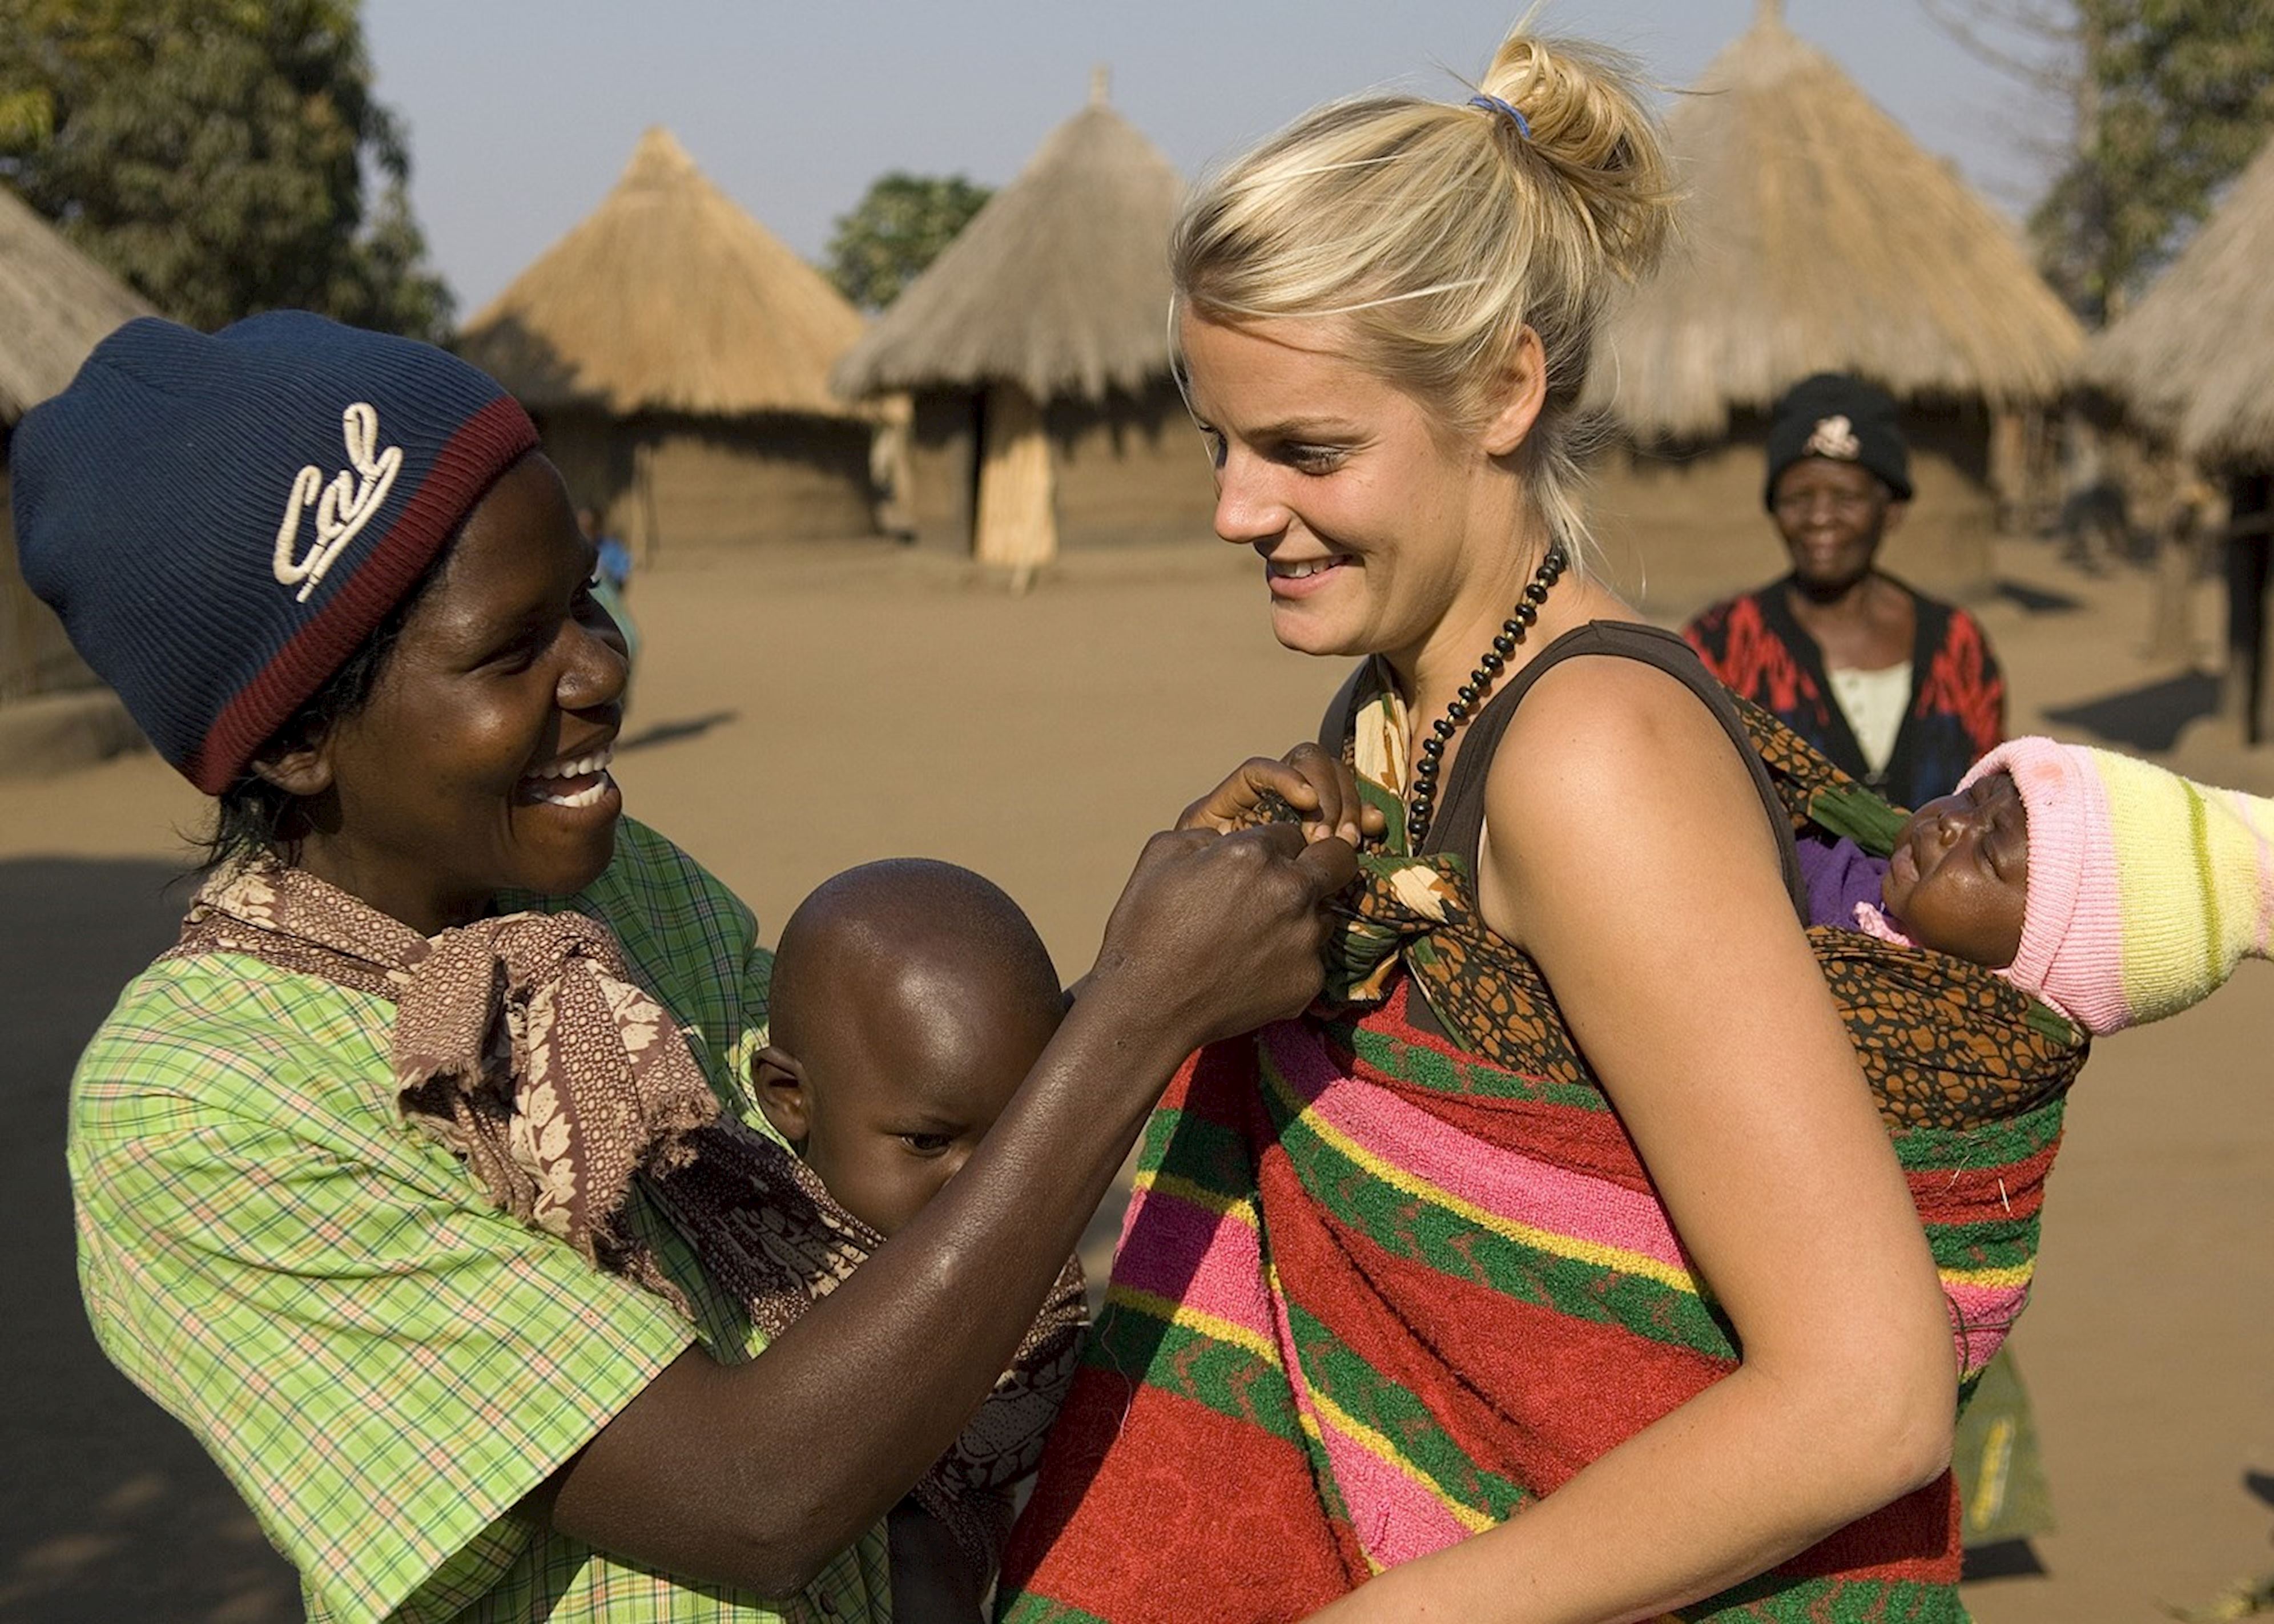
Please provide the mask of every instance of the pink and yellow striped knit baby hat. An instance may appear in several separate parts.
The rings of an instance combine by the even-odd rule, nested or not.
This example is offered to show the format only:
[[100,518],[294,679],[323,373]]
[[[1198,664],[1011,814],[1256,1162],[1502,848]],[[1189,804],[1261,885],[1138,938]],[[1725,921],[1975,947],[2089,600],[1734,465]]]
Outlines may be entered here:
[[1960,788],[2001,770],[2012,774],[2027,812],[2029,871],[2022,944],[2006,979],[2099,1034],[2164,1017],[2195,1004],[2225,982],[2243,956],[2266,957],[2274,924],[2274,801],[2197,783],[2165,770],[2113,752],[2025,737],[1995,748],[1970,771]]

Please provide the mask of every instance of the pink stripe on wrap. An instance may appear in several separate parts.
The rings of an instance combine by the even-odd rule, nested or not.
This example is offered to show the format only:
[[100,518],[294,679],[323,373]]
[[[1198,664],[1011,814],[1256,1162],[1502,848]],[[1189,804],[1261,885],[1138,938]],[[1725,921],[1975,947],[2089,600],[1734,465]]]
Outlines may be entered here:
[[2029,1296],[2028,1287],[1984,1287],[1953,1283],[1946,1279],[1942,1287],[1951,1312],[1954,1336],[1962,1373],[1969,1374],[1986,1365],[2002,1344]]
[[1279,1074],[1325,1123],[1380,1159],[1505,1221],[1573,1239],[1630,1252],[1685,1270],[1690,1263],[1654,1198],[1482,1142],[1405,1102],[1384,1088],[1346,1075],[1317,1037],[1299,1024],[1284,1023],[1267,1029],[1262,1037]]
[[[1469,1537],[1470,1531],[1432,1492],[1316,1414],[1334,1479],[1362,1547],[1377,1566],[1389,1568],[1450,1547]],[[1298,1392],[1306,1413],[1312,1410],[1307,1393]]]
[[[1336,1488],[1363,1548],[1378,1567],[1389,1567],[1444,1549],[1468,1537],[1469,1532],[1433,1490],[1359,1440],[1343,1431],[1321,1409],[1299,1357],[1284,1360],[1296,1404],[1322,1440]],[[1291,1350],[1298,1348],[1284,1298],[1273,1295],[1269,1300],[1281,1348]]]
[[[1124,1244],[1114,1265],[1114,1283],[1229,1322],[1274,1346],[1281,1346],[1277,1323],[1266,1285],[1259,1237],[1246,1224],[1158,1189],[1141,1188],[1133,1195],[1125,1224]],[[1133,1248],[1126,1243],[1142,1224],[1147,1243]]]

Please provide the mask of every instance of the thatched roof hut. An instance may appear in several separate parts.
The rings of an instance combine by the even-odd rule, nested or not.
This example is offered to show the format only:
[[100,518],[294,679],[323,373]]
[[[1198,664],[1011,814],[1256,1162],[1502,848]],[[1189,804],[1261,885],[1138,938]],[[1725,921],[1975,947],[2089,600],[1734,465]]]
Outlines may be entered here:
[[2274,394],[2267,385],[2274,368],[2274,143],[2268,144],[2235,183],[2225,201],[2142,299],[2092,342],[2083,368],[2088,380],[2115,395],[2135,421],[2171,443],[2182,455],[2208,467],[2274,471]]
[[[1671,111],[1667,128],[1686,194],[1680,239],[1662,274],[1623,300],[1610,320],[1595,371],[1596,401],[1634,442],[1645,447],[1743,446],[1746,473],[1715,484],[1711,502],[1691,471],[1682,496],[1638,493],[1612,470],[1603,505],[1608,512],[1629,496],[1656,522],[1658,508],[1718,506],[1722,484],[1743,503],[1719,515],[1721,523],[1760,541],[1746,575],[1767,572],[1775,549],[1757,515],[1760,417],[1791,384],[1817,371],[1848,371],[1873,378],[1910,405],[1925,481],[1891,556],[1949,584],[1987,566],[1982,543],[1994,518],[1988,428],[1992,417],[2056,399],[2072,376],[2084,338],[2076,321],[2031,266],[2017,232],[1946,163],[1921,148],[1826,56],[1788,28],[1778,0],[1762,0],[1752,27],[1722,51]],[[1686,573],[1696,560],[1653,557],[1653,574]],[[1646,484],[1660,470],[1648,458],[1634,472]],[[1952,526],[1984,533],[1970,543]]]
[[1058,544],[1206,531],[1210,485],[1169,373],[1167,246],[1184,184],[1163,153],[1107,104],[1101,71],[1088,107],[1051,133],[1017,178],[996,195],[846,357],[833,376],[840,391],[856,399],[901,389],[915,395],[915,508],[920,530],[1014,568],[1043,561]]
[[64,389],[94,344],[128,320],[153,313],[150,306],[110,273],[67,242],[11,192],[0,187],[0,425],[11,425],[33,405]]
[[862,531],[870,528],[868,462],[871,416],[850,409],[829,388],[829,371],[862,333],[862,319],[820,275],[712,184],[666,129],[645,132],[617,184],[593,213],[542,255],[465,327],[460,350],[506,384],[536,417],[575,493],[651,552],[655,546]]
[[152,312],[149,306],[117,279],[69,244],[13,193],[0,186],[0,703],[38,692],[93,685],[94,679],[71,649],[52,613],[31,594],[18,568],[7,492],[5,443],[14,425],[30,407],[64,389],[94,344],[125,320]]
[[2274,278],[2268,275],[2268,255],[2274,248],[2274,141],[2248,166],[2218,211],[2139,302],[2093,341],[2086,358],[2086,380],[2116,398],[2132,420],[2187,461],[2223,477],[2229,514],[2224,565],[2228,595],[2226,706],[2240,718],[2246,742],[2260,743],[2274,727],[2266,712],[2270,665],[2270,583],[2274,583],[2274,402],[2267,399],[2269,371],[2274,371]]

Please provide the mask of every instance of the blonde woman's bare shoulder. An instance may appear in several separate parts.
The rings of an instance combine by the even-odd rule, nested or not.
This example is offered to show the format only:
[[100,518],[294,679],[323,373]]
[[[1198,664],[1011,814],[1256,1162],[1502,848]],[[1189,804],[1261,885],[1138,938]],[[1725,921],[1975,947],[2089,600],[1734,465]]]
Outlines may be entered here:
[[1724,730],[1699,697],[1676,677],[1637,659],[1603,653],[1567,658],[1542,675],[1525,696],[1497,750],[1487,784],[1491,814],[1499,818],[1502,797],[1562,813],[1582,814],[1596,796],[1626,797],[1638,791],[1723,780],[1751,797],[1749,776]]

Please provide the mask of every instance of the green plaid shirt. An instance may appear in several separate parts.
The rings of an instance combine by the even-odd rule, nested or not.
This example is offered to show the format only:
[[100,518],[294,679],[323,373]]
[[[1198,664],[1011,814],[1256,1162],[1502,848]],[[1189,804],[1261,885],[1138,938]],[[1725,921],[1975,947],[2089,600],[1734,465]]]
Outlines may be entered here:
[[[488,1207],[453,1156],[405,1127],[392,1103],[388,1050],[394,1009],[383,1001],[240,957],[218,955],[158,963],[131,984],[84,1056],[74,1082],[70,1149],[85,1300],[102,1346],[125,1373],[197,1433],[301,1575],[309,1619],[328,1624],[547,1620],[552,1621],[888,1620],[890,1611],[883,1530],[871,1530],[798,1597],[781,1602],[670,1579],[598,1553],[516,1508],[695,1339],[724,1363],[755,1357],[764,1339],[707,1281],[678,1237],[643,1198],[632,1216],[698,1311],[691,1327],[659,1297],[588,1267],[569,1248]],[[682,1022],[714,1087],[747,1118],[760,1122],[738,1079],[764,1019],[770,955],[756,945],[754,917],[722,886],[663,838],[627,820],[611,868],[590,891],[562,904],[609,922],[638,974]]]

